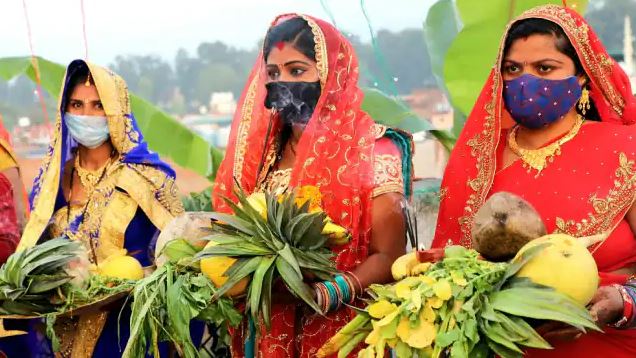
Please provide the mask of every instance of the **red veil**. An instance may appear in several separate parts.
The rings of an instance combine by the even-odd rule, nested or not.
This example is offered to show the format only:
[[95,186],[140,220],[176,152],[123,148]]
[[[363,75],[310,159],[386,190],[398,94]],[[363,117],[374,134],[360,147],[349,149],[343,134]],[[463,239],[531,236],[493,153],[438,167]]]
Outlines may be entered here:
[[[340,269],[348,269],[365,260],[369,240],[371,197],[374,182],[373,173],[373,154],[376,135],[376,127],[372,119],[360,109],[363,95],[358,86],[358,62],[351,44],[331,25],[321,20],[302,15],[289,15],[281,15],[273,22],[272,26],[295,16],[302,16],[311,26],[314,36],[316,57],[322,91],[314,113],[297,146],[296,163],[292,171],[290,186],[314,185],[319,187],[322,194],[324,210],[338,223],[350,229],[354,239],[344,250],[338,253],[337,263]],[[266,76],[265,63],[261,53],[250,76],[233,120],[227,152],[217,174],[213,196],[215,210],[230,211],[221,198],[231,196],[236,180],[247,193],[254,192],[259,176],[264,175],[262,164],[277,139],[278,120],[274,118],[274,129],[265,144],[271,113],[264,105]]]
[[[475,214],[489,196],[496,192],[507,191],[522,196],[536,208],[550,232],[563,232],[579,237],[612,231],[609,238],[593,251],[604,284],[626,281],[627,275],[615,275],[610,272],[636,264],[636,239],[624,216],[636,200],[635,151],[636,127],[630,125],[636,121],[636,102],[632,94],[628,77],[618,64],[609,56],[599,39],[583,18],[573,10],[554,5],[546,5],[529,10],[509,24],[506,33],[514,22],[529,18],[541,18],[554,22],[562,28],[574,47],[590,81],[590,96],[600,116],[601,123],[587,123],[573,139],[562,146],[562,152],[541,174],[529,173],[518,160],[504,169],[497,164],[505,146],[507,113],[502,100],[502,77],[500,72],[505,35],[503,36],[497,61],[470,115],[451,155],[442,183],[440,209],[433,247],[442,247],[450,243],[471,246],[470,233]],[[606,334],[590,333],[573,342],[557,344],[554,351],[531,352],[530,356],[579,357],[596,356],[602,354],[613,357],[636,357],[636,331],[619,331],[604,327]]]

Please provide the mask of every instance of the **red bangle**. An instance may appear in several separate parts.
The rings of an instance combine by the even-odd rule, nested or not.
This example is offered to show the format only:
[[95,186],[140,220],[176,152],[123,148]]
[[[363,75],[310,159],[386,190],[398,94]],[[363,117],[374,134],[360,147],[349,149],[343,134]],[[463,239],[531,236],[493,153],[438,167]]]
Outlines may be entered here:
[[624,287],[617,284],[612,285],[619,291],[623,300],[623,314],[622,318],[615,323],[611,325],[615,328],[624,328],[627,324],[630,319],[631,319],[634,312],[634,303]]

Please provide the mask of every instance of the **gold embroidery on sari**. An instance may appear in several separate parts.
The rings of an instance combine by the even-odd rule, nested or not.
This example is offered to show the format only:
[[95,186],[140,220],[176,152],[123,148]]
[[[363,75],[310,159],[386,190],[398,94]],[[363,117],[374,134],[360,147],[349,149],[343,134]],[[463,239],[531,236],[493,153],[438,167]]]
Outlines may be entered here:
[[383,194],[393,192],[403,193],[404,189],[404,181],[402,175],[402,162],[400,157],[393,155],[386,154],[384,155],[376,155],[374,161],[374,183],[373,198]]
[[382,138],[385,134],[388,128],[387,126],[380,124],[375,123],[372,127],[371,129],[373,137],[376,139],[378,139]]
[[234,155],[234,160],[233,173],[237,181],[241,183],[243,166],[247,145],[247,141],[252,118],[253,107],[257,88],[259,75],[255,75],[250,84],[245,97],[244,103],[241,109],[241,120],[239,124],[238,130],[236,147]]
[[618,218],[622,212],[628,211],[636,198],[636,171],[634,167],[634,161],[628,159],[625,153],[619,153],[619,166],[615,173],[614,187],[608,191],[608,195],[604,198],[599,198],[596,193],[592,194],[589,199],[589,202],[592,206],[594,213],[588,213],[587,218],[583,218],[578,222],[574,220],[565,220],[559,217],[556,218],[556,232],[566,233],[577,237],[586,236],[597,234],[611,230],[615,225],[617,216]]
[[321,83],[321,88],[326,88],[326,83],[328,75],[328,57],[326,41],[322,30],[314,20],[306,16],[302,15],[300,16],[308,23],[311,28],[312,32],[314,36],[315,50],[316,61],[319,74],[319,78]]

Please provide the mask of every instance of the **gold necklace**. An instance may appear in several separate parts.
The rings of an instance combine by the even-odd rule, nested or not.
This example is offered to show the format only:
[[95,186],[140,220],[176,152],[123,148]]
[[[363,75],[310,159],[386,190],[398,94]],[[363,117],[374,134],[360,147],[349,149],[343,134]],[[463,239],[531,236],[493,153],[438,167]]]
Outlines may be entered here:
[[567,134],[558,140],[544,147],[536,149],[528,149],[520,148],[516,140],[518,131],[520,127],[518,125],[513,128],[509,134],[508,139],[509,148],[523,161],[523,166],[530,172],[532,168],[538,171],[536,177],[538,177],[542,170],[546,168],[549,162],[553,162],[555,156],[561,155],[561,146],[575,137],[584,122],[584,118],[578,114],[574,124]]
[[80,180],[80,182],[85,189],[87,193],[92,193],[99,181],[103,173],[107,168],[111,161],[112,155],[108,160],[103,167],[96,170],[89,170],[81,167],[80,163],[79,152],[75,158],[74,166]]

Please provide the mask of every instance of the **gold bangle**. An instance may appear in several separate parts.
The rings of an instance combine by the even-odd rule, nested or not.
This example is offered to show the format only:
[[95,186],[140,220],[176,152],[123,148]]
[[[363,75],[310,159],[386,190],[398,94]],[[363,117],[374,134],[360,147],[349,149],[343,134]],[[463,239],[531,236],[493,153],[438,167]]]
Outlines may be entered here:
[[352,277],[358,283],[360,290],[361,295],[364,291],[364,289],[358,277],[351,271],[347,271],[346,273],[352,276]]

